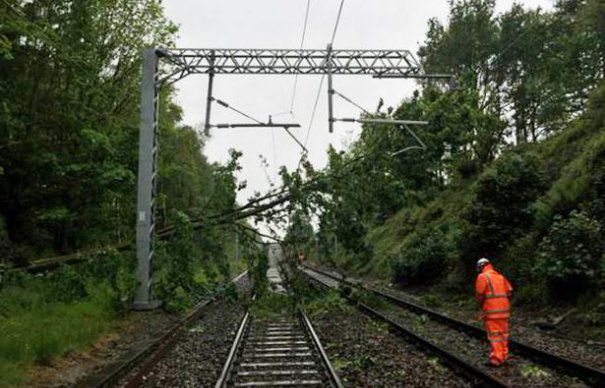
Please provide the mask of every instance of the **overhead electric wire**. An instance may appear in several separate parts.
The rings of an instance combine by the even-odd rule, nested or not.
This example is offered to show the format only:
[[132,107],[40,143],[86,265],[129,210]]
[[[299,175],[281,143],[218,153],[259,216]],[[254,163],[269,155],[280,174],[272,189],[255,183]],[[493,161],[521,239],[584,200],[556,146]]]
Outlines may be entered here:
[[[406,123],[401,124],[404,128],[421,146],[409,146],[395,152],[391,153],[391,156],[395,156],[412,149],[419,149],[426,150],[427,146]],[[361,110],[368,115],[371,115],[371,113],[360,105],[350,99],[334,89],[334,93],[340,97],[354,106]],[[376,128],[376,124],[372,124],[372,128]]]
[[292,112],[290,111],[282,111],[284,112],[280,112],[269,115],[272,117],[277,117],[287,115],[291,115],[294,119],[294,116]]
[[[295,77],[292,91],[291,100],[289,111],[280,112],[272,115],[274,117],[289,114],[291,115],[293,119],[296,119],[293,112],[296,96],[298,80],[298,74],[296,74]],[[302,32],[299,49],[302,50],[306,36],[307,28],[308,24],[311,0],[307,0]],[[301,158],[298,165],[300,166],[300,161],[302,161],[302,155],[306,154],[308,151],[306,148],[306,141],[304,145],[286,128],[285,129],[289,136],[290,135],[302,149],[301,154]],[[275,147],[275,137],[274,132],[272,127],[273,149],[273,159],[274,167],[277,168],[276,154]],[[277,170],[274,171],[277,173]]]
[[231,106],[227,103],[221,100],[211,97],[211,100],[216,102],[220,105],[237,113],[251,120],[256,122],[258,124],[266,124],[259,120]]
[[[310,5],[311,0],[307,0],[307,4],[306,8],[304,21],[302,35],[300,43],[300,49],[302,50],[304,43],[306,35]],[[298,75],[297,73],[295,76],[292,94],[290,107],[290,111],[288,111],[292,114],[293,112],[296,94],[297,89]]]
[[371,113],[360,105],[353,101],[349,98],[345,96],[339,92],[335,90],[334,89],[334,93],[343,99],[356,107],[361,110],[365,113],[369,115],[371,114]]
[[[321,91],[325,77],[325,74],[322,74],[319,85],[313,108],[304,143],[305,149],[307,149],[307,146],[310,135],[310,133],[315,117]],[[333,45],[340,21],[345,0],[341,0],[331,39],[330,43],[330,47]],[[303,151],[298,162],[297,171],[299,170],[303,159],[307,152]]]
[[307,133],[306,133],[304,145],[306,146],[308,142],[312,125],[314,121],[322,88],[325,77],[325,76],[322,75],[318,88],[313,108],[308,127]]
[[341,17],[342,12],[344,3],[345,0],[341,0],[337,17],[334,28],[332,36],[330,45],[333,45]]

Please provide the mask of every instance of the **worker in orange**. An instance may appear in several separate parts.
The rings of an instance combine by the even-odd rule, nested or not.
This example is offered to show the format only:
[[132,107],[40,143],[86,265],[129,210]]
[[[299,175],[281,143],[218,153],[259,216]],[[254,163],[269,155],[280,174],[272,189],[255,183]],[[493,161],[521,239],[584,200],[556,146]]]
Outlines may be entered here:
[[501,274],[495,270],[489,260],[485,258],[481,258],[477,263],[476,267],[479,274],[476,279],[475,284],[476,299],[481,304],[482,310],[481,316],[484,321],[488,339],[491,349],[489,359],[489,366],[499,366],[507,360],[508,354],[509,326],[510,308],[510,299],[513,288],[507,279]]

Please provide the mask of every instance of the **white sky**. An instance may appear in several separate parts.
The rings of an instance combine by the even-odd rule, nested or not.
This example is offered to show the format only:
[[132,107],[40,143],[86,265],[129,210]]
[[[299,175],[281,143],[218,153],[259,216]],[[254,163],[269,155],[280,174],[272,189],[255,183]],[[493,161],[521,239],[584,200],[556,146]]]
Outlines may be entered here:
[[[181,26],[177,47],[216,48],[299,48],[307,0],[163,0],[167,16]],[[361,49],[408,49],[415,53],[425,36],[428,18],[435,17],[446,23],[449,8],[447,0],[345,0],[339,28],[334,43],[334,49],[356,48]],[[224,161],[228,159],[228,148],[235,148],[245,153],[241,160],[243,168],[239,178],[248,182],[248,187],[237,197],[242,204],[254,191],[267,192],[270,180],[279,184],[277,169],[283,164],[290,170],[295,169],[301,152],[300,148],[282,129],[214,129],[205,152],[210,161]],[[268,115],[290,110],[294,76],[286,75],[257,76],[231,75],[216,75],[214,82],[214,96],[261,120],[266,120]],[[369,110],[374,110],[379,99],[384,98],[385,106],[396,106],[414,90],[414,82],[409,80],[375,80],[368,76],[334,76],[334,88]],[[314,123],[311,129],[308,147],[311,161],[317,169],[325,166],[328,144],[340,149],[351,142],[359,132],[358,124],[337,123],[333,134],[328,134],[326,87],[324,83]],[[340,0],[311,0],[311,4],[304,48],[325,48],[332,34]],[[184,123],[195,126],[204,120],[207,76],[193,75],[177,83],[177,101],[184,109]],[[299,139],[304,140],[307,131],[320,76],[299,76],[293,118],[287,115],[276,117],[274,121],[293,121],[301,124],[301,128],[291,130]],[[246,122],[244,118],[214,103],[212,114],[212,123]],[[358,117],[359,110],[335,96],[334,117]],[[517,1],[527,7],[551,8],[554,0],[526,0]],[[504,12],[513,4],[513,0],[497,0],[497,13]],[[271,166],[265,170],[259,158],[262,153]]]

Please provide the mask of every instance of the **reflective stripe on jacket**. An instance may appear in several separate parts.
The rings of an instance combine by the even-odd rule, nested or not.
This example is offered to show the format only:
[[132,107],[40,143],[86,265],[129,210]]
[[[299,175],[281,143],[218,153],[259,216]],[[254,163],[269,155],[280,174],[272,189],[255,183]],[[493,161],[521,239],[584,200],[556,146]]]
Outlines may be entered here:
[[477,277],[475,284],[476,298],[482,305],[482,309],[486,319],[503,319],[510,317],[510,302],[509,298],[512,291],[512,287],[506,278],[495,270],[490,263],[484,267],[482,271]]

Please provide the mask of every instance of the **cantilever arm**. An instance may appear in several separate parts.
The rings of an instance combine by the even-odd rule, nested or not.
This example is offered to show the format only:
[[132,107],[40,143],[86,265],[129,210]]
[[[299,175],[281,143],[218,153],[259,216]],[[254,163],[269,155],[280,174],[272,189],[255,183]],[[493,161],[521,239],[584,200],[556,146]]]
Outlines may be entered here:
[[405,120],[383,119],[368,119],[364,118],[362,119],[348,118],[344,118],[336,119],[335,117],[334,121],[347,122],[368,123],[379,124],[377,123],[390,124],[400,124],[407,125],[405,124],[414,125],[428,125],[429,121]]
[[289,128],[296,127],[297,129],[301,125],[297,123],[264,123],[228,123],[214,124],[210,127],[221,128]]

